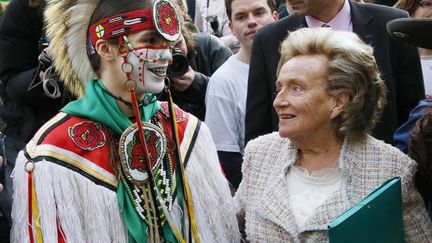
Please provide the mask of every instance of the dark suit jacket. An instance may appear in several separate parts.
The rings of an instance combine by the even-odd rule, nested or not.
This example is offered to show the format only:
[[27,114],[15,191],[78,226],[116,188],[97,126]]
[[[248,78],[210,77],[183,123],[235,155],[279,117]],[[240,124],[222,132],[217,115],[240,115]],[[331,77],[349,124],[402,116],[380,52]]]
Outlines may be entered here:
[[[373,46],[376,60],[388,89],[387,102],[381,120],[372,133],[376,138],[384,140],[391,144],[393,132],[408,118],[409,111],[424,97],[424,89],[419,56],[417,48],[398,41],[388,35],[386,29],[386,23],[393,19],[409,16],[406,12],[393,8],[371,4],[360,4],[350,0],[353,29],[353,32],[357,33],[363,41]],[[282,19],[263,28],[257,33],[254,39],[249,73],[247,103],[246,108],[245,138],[246,142],[260,135],[278,130],[278,117],[272,106],[275,95],[275,85],[277,64],[280,56],[279,51],[280,44],[289,32],[307,26],[304,16],[296,16],[292,15]]]

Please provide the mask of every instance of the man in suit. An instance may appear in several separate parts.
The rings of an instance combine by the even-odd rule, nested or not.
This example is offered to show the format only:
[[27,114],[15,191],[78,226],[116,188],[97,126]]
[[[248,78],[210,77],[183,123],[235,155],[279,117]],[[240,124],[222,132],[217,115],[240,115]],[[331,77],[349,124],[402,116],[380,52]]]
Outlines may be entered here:
[[279,45],[290,31],[305,27],[317,27],[324,26],[339,30],[352,31],[359,35],[362,40],[374,47],[374,55],[387,87],[387,102],[380,121],[372,133],[376,138],[384,140],[388,143],[392,143],[392,135],[399,125],[406,121],[410,111],[424,96],[424,89],[418,52],[416,48],[393,39],[386,33],[386,23],[393,19],[409,16],[406,12],[383,6],[371,4],[363,4],[350,0],[287,0],[287,3],[294,13],[286,18],[262,28],[255,36],[253,44],[248,84],[245,126],[245,143],[257,136],[278,130],[278,118],[272,106],[276,93],[275,91],[276,71],[279,58]]

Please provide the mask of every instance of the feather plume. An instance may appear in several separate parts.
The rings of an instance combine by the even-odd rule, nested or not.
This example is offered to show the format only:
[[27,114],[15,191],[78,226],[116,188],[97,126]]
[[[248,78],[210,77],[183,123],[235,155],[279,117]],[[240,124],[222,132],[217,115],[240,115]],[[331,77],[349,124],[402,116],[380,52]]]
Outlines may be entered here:
[[90,79],[96,77],[91,68],[89,60],[86,53],[86,34],[89,20],[94,10],[98,4],[100,0],[48,0],[45,15],[46,29],[47,35],[50,40],[50,46],[54,61],[54,66],[65,86],[71,93],[78,97],[83,95],[85,83]]
[[89,22],[93,12],[99,4],[100,0],[80,0],[79,3],[74,6],[70,9],[72,18],[70,18],[68,23],[69,29],[66,37],[68,49],[68,53],[71,59],[73,69],[82,83],[86,83],[88,80],[96,78],[96,75],[91,67],[89,59],[87,55],[86,48],[86,39]]

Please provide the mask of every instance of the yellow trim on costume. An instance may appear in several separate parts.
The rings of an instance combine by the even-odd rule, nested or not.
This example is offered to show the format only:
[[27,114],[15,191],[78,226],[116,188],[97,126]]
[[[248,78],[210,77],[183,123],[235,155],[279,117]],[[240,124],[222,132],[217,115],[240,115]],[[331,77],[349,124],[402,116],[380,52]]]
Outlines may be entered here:
[[[189,118],[187,127],[181,143],[181,151],[180,155],[179,155],[183,166],[186,161],[184,161],[192,140],[198,125],[199,121],[195,116],[190,115]],[[190,224],[193,238],[196,243],[199,243],[198,231],[196,223],[195,216],[194,208],[190,191],[186,174],[184,170],[184,166],[181,169],[183,173],[183,183],[186,196],[187,200],[186,204],[187,204],[189,215],[190,213]],[[178,135],[178,128],[175,122],[175,131]]]
[[[61,153],[50,150],[41,149],[40,151],[28,151],[29,155],[33,158],[35,158],[39,156],[49,156],[67,163],[91,175],[99,180],[104,182],[116,188],[117,188],[118,184],[117,180],[115,179],[111,179],[106,176],[103,175],[99,172],[91,168],[81,161],[85,160],[88,161],[88,160],[82,157],[78,159],[80,160],[70,158],[69,156],[61,154]],[[98,167],[97,165],[89,161],[89,163]],[[50,146],[55,147],[55,146],[50,145]],[[45,146],[43,145],[38,145],[41,146]]]
[[[199,121],[195,116],[189,115],[189,117],[188,124],[184,133],[183,139],[180,146],[182,158],[181,157],[182,163],[183,164],[185,163],[183,155],[187,155],[186,154],[188,150],[191,145],[191,140],[192,142],[193,137]],[[178,131],[177,127],[176,126],[176,131]]]
[[[187,180],[186,179],[186,175],[184,167],[184,157],[182,156],[184,151],[184,147],[179,149],[179,141],[178,128],[174,104],[171,95],[169,95],[169,101],[171,105],[171,111],[174,129],[174,132],[173,136],[177,145],[179,159],[180,159],[180,169],[183,181],[183,186],[185,194],[185,202],[187,206],[189,215],[191,229],[193,238],[195,243],[200,243],[199,239],[198,230],[196,224],[195,216],[193,206],[192,200],[189,189]],[[183,137],[182,144],[186,137],[189,146],[195,131],[196,126],[198,123],[197,119],[193,116],[189,116],[188,126]],[[191,126],[189,126],[189,122],[191,122]]]
[[188,200],[187,204],[190,216],[190,217],[191,222],[190,223],[192,231],[192,234],[195,242],[198,243],[200,242],[198,236],[199,236],[195,218],[196,218],[195,215],[194,208],[190,191],[188,183],[186,176],[186,172],[185,174],[184,172],[183,179],[184,186]]
[[38,243],[42,243],[43,241],[42,237],[40,220],[38,208],[37,203],[37,199],[35,190],[34,186],[34,182],[33,180],[31,188],[32,192],[32,208],[33,224],[36,236],[37,241]]
[[60,112],[51,119],[40,128],[34,136],[32,140],[35,142],[33,143],[38,143],[41,137],[46,131],[47,129],[51,128],[54,124],[58,122],[62,119],[67,116],[67,114],[62,112]]

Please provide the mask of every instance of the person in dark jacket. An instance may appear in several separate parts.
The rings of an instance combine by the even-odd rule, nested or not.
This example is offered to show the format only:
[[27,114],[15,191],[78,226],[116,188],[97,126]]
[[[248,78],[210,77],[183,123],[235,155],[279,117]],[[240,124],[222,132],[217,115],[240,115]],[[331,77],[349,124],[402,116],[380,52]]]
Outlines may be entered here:
[[173,98],[175,103],[181,108],[197,116],[200,120],[204,120],[205,112],[205,96],[208,82],[210,77],[232,54],[231,50],[227,47],[216,37],[210,34],[204,33],[192,33],[187,31],[186,28],[182,28],[182,34],[175,44],[175,47],[179,48],[186,57],[189,63],[188,71],[183,75],[179,77],[171,77]]
[[[388,21],[398,18],[409,17],[406,12],[396,9],[374,4],[358,3],[352,0],[339,0],[323,1],[319,0],[307,1],[297,1],[287,0],[291,7],[297,9],[293,14],[261,29],[255,36],[252,52],[248,85],[248,93],[246,109],[245,134],[246,142],[261,135],[278,129],[278,119],[275,111],[272,106],[275,95],[275,86],[277,62],[280,56],[279,51],[279,46],[282,40],[286,38],[288,32],[299,28],[321,26],[325,25],[338,30],[346,30],[338,28],[338,23],[349,27],[350,31],[358,34],[363,41],[373,46],[377,64],[388,89],[387,102],[381,119],[373,131],[373,136],[392,144],[392,135],[397,128],[407,120],[409,113],[424,96],[424,90],[419,55],[416,48],[392,39],[386,32],[385,26]],[[344,15],[343,21],[336,17],[338,11]],[[307,5],[310,9],[304,9]]]
[[61,84],[53,83],[41,81],[45,74],[45,70],[50,64],[49,56],[46,52],[43,56],[46,66],[42,68],[38,58],[47,41],[43,37],[43,12],[45,5],[44,0],[12,0],[8,5],[0,24],[0,125],[0,153],[5,161],[2,173],[5,180],[4,185],[4,191],[0,193],[0,204],[3,215],[10,224],[10,217],[12,185],[9,175],[13,168],[17,152],[23,148],[37,129],[48,120],[70,99],[69,95],[61,95]]
[[[49,84],[43,85],[42,79],[45,74],[44,70],[40,64],[38,57],[42,50],[48,42],[43,36],[43,17],[44,1],[12,0],[9,5],[0,26],[0,75],[3,105],[0,110],[0,115],[6,124],[2,127],[1,131],[8,136],[16,139],[24,143],[32,136],[36,129],[50,118],[69,100],[70,96],[62,96],[54,98],[53,92],[55,87]],[[49,55],[45,54],[44,57],[49,63]],[[44,91],[44,87],[49,89]]]

